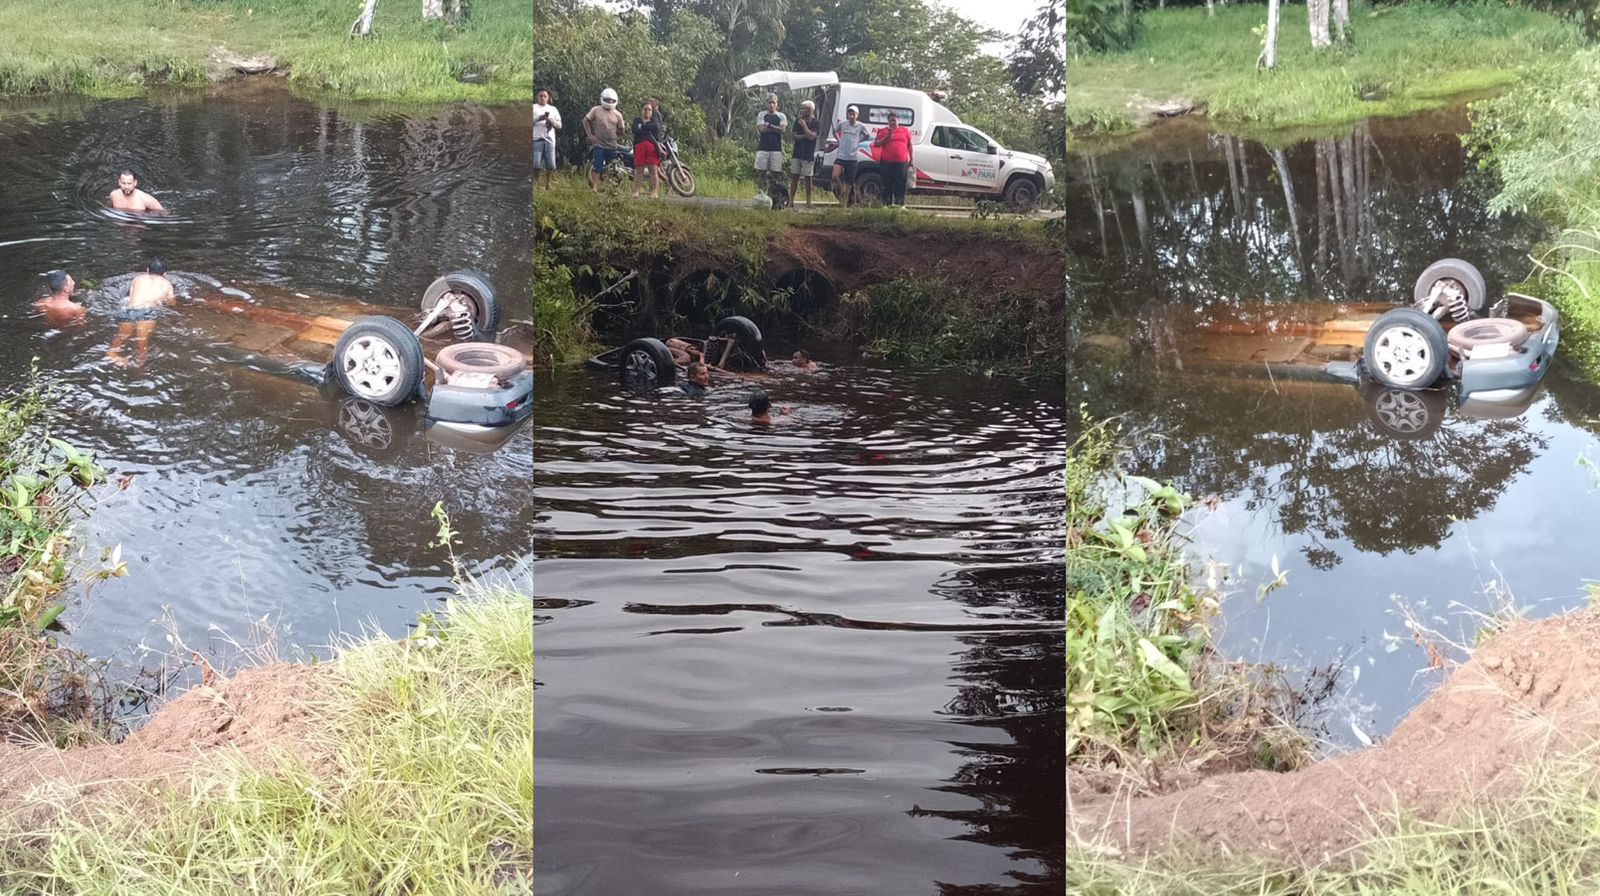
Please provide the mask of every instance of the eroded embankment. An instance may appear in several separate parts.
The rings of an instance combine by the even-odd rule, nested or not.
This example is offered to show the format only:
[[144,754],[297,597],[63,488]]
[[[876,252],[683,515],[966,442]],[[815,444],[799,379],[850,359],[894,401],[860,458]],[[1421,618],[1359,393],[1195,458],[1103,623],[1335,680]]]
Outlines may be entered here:
[[1600,637],[1600,611],[1586,610],[1568,616],[1517,624],[1488,641],[1402,722],[1383,744],[1319,762],[1295,772],[1254,771],[1216,775],[1172,792],[1133,797],[1124,792],[1097,792],[1086,778],[1069,773],[1069,831],[1079,848],[1122,854],[1156,853],[1177,848],[1217,852],[1273,854],[1312,864],[1329,860],[1373,838],[1374,827],[1399,812],[1425,820],[1444,820],[1460,807],[1511,797],[1523,790],[1524,772],[1548,760],[1592,748],[1600,737],[1600,654],[1593,649]]

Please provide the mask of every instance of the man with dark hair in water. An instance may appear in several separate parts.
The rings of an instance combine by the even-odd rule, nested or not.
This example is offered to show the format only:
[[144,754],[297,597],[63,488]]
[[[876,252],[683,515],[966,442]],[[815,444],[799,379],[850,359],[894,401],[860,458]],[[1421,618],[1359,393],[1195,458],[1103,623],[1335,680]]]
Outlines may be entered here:
[[76,281],[63,270],[52,270],[46,274],[46,281],[50,294],[34,302],[34,309],[38,312],[50,323],[57,326],[81,322],[85,319],[86,310],[84,305],[71,301]]
[[108,202],[112,208],[119,211],[136,212],[166,212],[164,206],[150,194],[138,188],[138,180],[130,170],[123,170],[118,177],[118,188],[109,193]]
[[[771,406],[769,397],[765,391],[759,389],[752,393],[749,399],[749,406],[751,413],[750,421],[754,424],[763,425],[769,425],[773,422],[771,418]],[[790,415],[792,409],[788,407],[782,407],[777,410],[780,416]]]
[[687,366],[687,379],[680,387],[685,393],[693,397],[703,397],[711,387],[708,366],[701,360],[693,360]]
[[137,337],[136,366],[143,367],[146,359],[149,339],[162,307],[176,303],[176,297],[172,285],[165,275],[166,269],[163,260],[157,257],[150,259],[146,273],[139,274],[130,283],[128,296],[118,316],[118,328],[106,357],[119,366],[127,366],[127,359],[121,352],[122,345],[131,334]]

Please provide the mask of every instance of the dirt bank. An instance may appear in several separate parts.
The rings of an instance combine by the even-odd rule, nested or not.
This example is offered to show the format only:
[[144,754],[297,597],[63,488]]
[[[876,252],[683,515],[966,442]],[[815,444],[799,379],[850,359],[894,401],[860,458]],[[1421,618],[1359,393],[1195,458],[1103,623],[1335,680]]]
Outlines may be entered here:
[[1069,829],[1079,846],[1094,844],[1122,853],[1147,853],[1182,844],[1207,851],[1268,852],[1310,863],[1326,862],[1365,839],[1376,822],[1399,809],[1426,820],[1444,819],[1453,807],[1516,793],[1522,780],[1519,770],[1538,758],[1566,754],[1594,745],[1600,734],[1600,612],[1587,610],[1567,616],[1520,624],[1492,638],[1405,719],[1384,743],[1287,773],[1256,771],[1210,776],[1171,792],[1142,796],[1097,792],[1094,784],[1069,774]]
[[233,678],[192,689],[165,706],[121,744],[61,750],[46,746],[0,745],[0,811],[9,812],[24,829],[38,829],[60,813],[147,785],[179,785],[232,754],[254,763],[266,763],[278,754],[292,755],[316,770],[332,770],[332,750],[319,733],[324,726],[315,709],[322,702],[331,668],[276,664],[242,671]]

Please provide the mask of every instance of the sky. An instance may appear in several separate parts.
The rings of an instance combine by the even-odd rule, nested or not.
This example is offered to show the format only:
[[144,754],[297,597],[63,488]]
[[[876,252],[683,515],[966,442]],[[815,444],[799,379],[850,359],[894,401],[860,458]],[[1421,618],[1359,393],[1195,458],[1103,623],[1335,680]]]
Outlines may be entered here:
[[[943,4],[965,17],[1010,36],[1018,33],[1025,21],[1033,16],[1042,5],[1040,0],[939,0]],[[1004,45],[995,45],[987,48],[992,52],[1001,53]]]

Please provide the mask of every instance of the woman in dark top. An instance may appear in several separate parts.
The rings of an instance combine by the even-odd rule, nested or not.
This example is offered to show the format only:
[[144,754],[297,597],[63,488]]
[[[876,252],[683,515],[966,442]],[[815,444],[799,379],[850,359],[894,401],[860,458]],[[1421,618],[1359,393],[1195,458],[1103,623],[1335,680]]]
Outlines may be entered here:
[[634,159],[634,184],[633,197],[638,198],[646,173],[649,177],[650,187],[650,198],[659,198],[659,184],[658,173],[660,162],[659,143],[662,136],[659,122],[653,117],[654,107],[648,102],[642,106],[640,117],[635,118],[632,124]]

